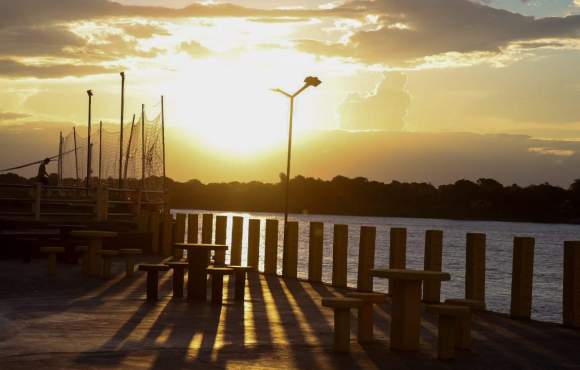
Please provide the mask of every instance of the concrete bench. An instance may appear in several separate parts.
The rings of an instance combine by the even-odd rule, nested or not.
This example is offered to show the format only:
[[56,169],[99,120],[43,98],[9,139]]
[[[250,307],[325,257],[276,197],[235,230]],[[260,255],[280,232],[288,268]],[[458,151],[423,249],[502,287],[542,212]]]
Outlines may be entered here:
[[386,302],[386,295],[378,293],[354,292],[346,293],[346,297],[359,299],[362,301],[362,305],[358,309],[358,343],[367,343],[372,342],[374,338],[373,331],[373,308],[374,304],[380,304]]
[[110,279],[112,275],[111,273],[112,267],[112,259],[120,254],[119,253],[119,252],[115,250],[101,250],[98,254],[101,256],[102,260],[102,275],[101,273],[102,278],[106,279]]
[[147,302],[153,302],[158,300],[158,283],[159,279],[158,274],[161,271],[168,271],[170,267],[164,264],[140,264],[137,270],[147,272]]
[[254,271],[254,267],[242,266],[228,266],[234,270],[234,300],[239,301],[243,301],[245,293],[245,284],[248,271]]
[[450,305],[468,307],[470,311],[469,315],[458,323],[457,331],[456,336],[456,347],[463,350],[467,350],[471,348],[471,312],[476,311],[481,311],[485,310],[485,303],[481,301],[476,300],[464,299],[447,299],[444,303]]
[[126,277],[129,277],[133,275],[135,268],[134,260],[134,256],[141,255],[143,250],[139,249],[119,249],[119,255],[125,258],[126,266]]
[[79,256],[80,254],[80,260],[81,270],[83,274],[88,274],[89,269],[88,264],[88,255],[87,257],[89,247],[85,245],[82,246],[77,246],[75,247],[75,251]]
[[235,269],[227,267],[219,267],[211,266],[207,268],[207,274],[211,276],[211,301],[213,304],[220,305],[222,304],[223,296],[223,279],[224,275],[233,275]]
[[173,292],[173,298],[182,298],[184,294],[184,277],[185,271],[188,267],[188,263],[180,261],[175,261],[171,262],[167,262],[166,265],[170,267],[173,271],[173,282],[172,286]]
[[354,308],[360,308],[363,304],[362,300],[355,298],[325,297],[327,298],[322,298],[322,306],[333,308],[334,312],[334,336],[333,349],[337,352],[350,352],[350,310]]
[[56,273],[56,263],[57,265],[56,256],[58,254],[60,254],[65,252],[65,248],[63,247],[41,247],[39,252],[48,254],[48,275],[55,275]]
[[427,305],[425,311],[438,315],[438,358],[442,360],[453,359],[455,356],[455,349],[457,345],[457,333],[460,322],[469,318],[470,310],[468,307],[445,304],[439,304],[435,305]]

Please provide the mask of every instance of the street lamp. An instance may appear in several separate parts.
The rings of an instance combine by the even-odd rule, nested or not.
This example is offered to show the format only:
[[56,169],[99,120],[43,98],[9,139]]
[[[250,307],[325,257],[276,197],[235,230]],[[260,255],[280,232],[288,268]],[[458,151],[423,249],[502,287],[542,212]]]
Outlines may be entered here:
[[289,193],[291,161],[292,138],[293,124],[294,100],[296,97],[309,87],[318,87],[322,82],[316,77],[310,76],[304,80],[304,85],[298,90],[294,94],[290,94],[278,88],[271,90],[273,91],[282,94],[290,99],[290,107],[289,130],[288,138],[287,161],[286,181],[285,198],[284,229],[284,247],[286,244],[289,200]]

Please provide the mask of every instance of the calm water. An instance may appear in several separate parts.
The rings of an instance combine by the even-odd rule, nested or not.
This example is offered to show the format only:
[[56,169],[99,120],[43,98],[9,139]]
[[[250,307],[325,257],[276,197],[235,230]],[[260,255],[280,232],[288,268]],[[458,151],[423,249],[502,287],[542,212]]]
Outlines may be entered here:
[[[408,231],[407,244],[407,268],[423,269],[424,245],[425,230],[438,229],[444,231],[443,270],[450,273],[452,277],[451,281],[442,283],[442,297],[464,297],[465,245],[466,232],[479,232],[487,234],[486,298],[488,309],[498,312],[509,313],[512,260],[513,236],[530,236],[536,238],[533,291],[533,308],[532,317],[537,320],[561,322],[562,306],[563,241],[580,239],[580,225],[518,223],[506,222],[461,221],[430,219],[363,217],[318,215],[291,215],[290,220],[299,222],[299,252],[298,276],[306,279],[308,268],[308,241],[309,221],[325,222],[324,237],[323,280],[331,283],[333,224],[349,224],[348,275],[348,286],[356,286],[356,277],[358,266],[358,247],[360,226],[373,226],[377,227],[375,267],[387,267],[389,262],[388,250],[389,228],[394,227],[406,227]],[[283,214],[254,213],[211,212],[215,215],[228,215],[228,227],[227,244],[231,243],[232,216],[244,216],[244,231],[242,261],[246,264],[248,219],[255,218],[264,220],[275,218],[280,220],[278,258],[278,270],[281,274],[283,228]],[[265,221],[261,225],[260,260],[260,270],[263,270]],[[374,279],[374,290],[386,292],[387,281],[383,279]],[[210,213],[205,211],[193,210],[179,210],[180,213]]]

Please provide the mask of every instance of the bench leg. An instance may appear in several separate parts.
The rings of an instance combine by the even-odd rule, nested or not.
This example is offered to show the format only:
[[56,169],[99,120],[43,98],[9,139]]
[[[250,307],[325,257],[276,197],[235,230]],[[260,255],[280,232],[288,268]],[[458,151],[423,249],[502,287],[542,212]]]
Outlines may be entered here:
[[335,309],[334,316],[334,342],[333,347],[334,351],[339,352],[350,352],[350,309]]
[[246,273],[243,271],[237,271],[235,272],[234,293],[234,299],[237,301],[243,301],[244,299],[245,291],[245,287]]
[[130,277],[133,275],[134,271],[134,261],[133,256],[126,256],[126,277]]
[[455,356],[455,330],[456,332],[455,323],[455,318],[448,316],[439,315],[438,323],[438,359],[443,360],[453,359]]
[[158,300],[158,275],[157,271],[148,271],[147,274],[147,301],[149,302],[153,302]]
[[184,270],[179,268],[175,268],[173,272],[173,297],[176,298],[182,298],[184,294]]
[[358,343],[368,343],[373,341],[373,303],[364,303],[358,310]]
[[456,324],[455,343],[456,348],[462,350],[469,350],[471,347],[471,314],[467,316],[462,318],[457,318]]
[[211,284],[212,288],[211,299],[212,304],[219,305],[221,305],[223,297],[222,298],[223,292],[223,275],[219,274],[213,274],[211,278]]
[[102,259],[102,277],[105,279],[110,279],[111,277],[112,262],[112,258],[107,257]]
[[392,310],[391,331],[390,335],[391,341],[391,348],[395,350],[408,351],[416,351],[419,349],[420,337],[420,310],[421,288],[421,281],[417,281],[411,280],[407,281],[403,280],[394,280],[392,286]]
[[48,256],[48,262],[47,260],[48,266],[48,275],[55,275],[56,273],[56,254],[54,253],[50,253]]

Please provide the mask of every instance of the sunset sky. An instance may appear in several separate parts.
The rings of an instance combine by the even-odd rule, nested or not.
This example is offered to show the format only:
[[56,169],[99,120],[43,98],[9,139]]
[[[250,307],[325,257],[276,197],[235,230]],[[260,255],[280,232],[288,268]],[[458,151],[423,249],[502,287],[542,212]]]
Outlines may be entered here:
[[308,90],[297,99],[294,173],[327,179],[337,175],[362,176],[381,181],[423,181],[441,184],[464,178],[494,177],[506,184],[552,183],[567,186],[580,175],[580,0],[378,0],[374,1],[268,0],[208,1],[162,0],[0,0],[0,167],[4,168],[53,155],[58,152],[58,132],[86,126],[86,89],[95,91],[93,121],[102,120],[111,131],[119,128],[120,70],[127,73],[126,117],[139,112],[142,103],[151,117],[160,113],[159,95],[165,95],[169,176],[178,180],[227,181],[278,181],[278,174],[285,170],[288,100],[269,89],[278,87],[291,92],[301,87],[305,76],[318,76],[324,83]]

